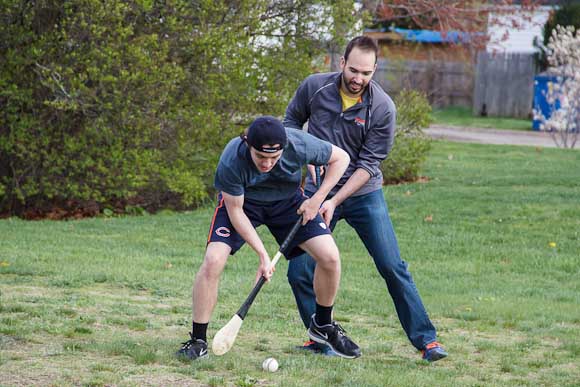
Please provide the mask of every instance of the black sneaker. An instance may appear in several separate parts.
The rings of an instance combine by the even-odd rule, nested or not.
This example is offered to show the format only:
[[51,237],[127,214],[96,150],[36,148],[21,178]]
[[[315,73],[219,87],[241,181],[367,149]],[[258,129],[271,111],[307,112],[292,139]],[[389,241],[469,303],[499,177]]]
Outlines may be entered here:
[[338,356],[346,358],[356,358],[362,355],[359,346],[355,343],[346,335],[344,329],[339,324],[334,321],[332,323],[321,326],[317,324],[313,315],[311,319],[310,326],[308,330],[308,334],[311,339],[321,344],[325,344],[331,347],[332,349]]
[[208,358],[208,345],[206,341],[199,339],[193,337],[192,333],[190,333],[190,340],[182,343],[182,347],[176,354],[178,357],[193,360],[204,358]]

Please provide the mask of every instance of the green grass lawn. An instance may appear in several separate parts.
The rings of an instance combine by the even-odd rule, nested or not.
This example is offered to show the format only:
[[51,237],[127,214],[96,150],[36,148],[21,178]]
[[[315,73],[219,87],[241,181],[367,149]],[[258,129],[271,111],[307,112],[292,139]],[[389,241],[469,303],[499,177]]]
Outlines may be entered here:
[[[227,355],[192,363],[178,361],[173,355],[190,330],[190,294],[193,277],[201,262],[212,208],[187,213],[58,222],[9,219],[0,221],[0,385],[107,386],[198,386],[577,386],[580,379],[580,257],[580,185],[578,181],[579,152],[565,150],[436,142],[424,172],[428,182],[385,187],[386,194],[403,255],[450,357],[433,364],[425,363],[404,336],[385,286],[358,238],[343,222],[335,232],[343,261],[343,275],[335,316],[362,348],[364,356],[353,361],[303,353],[293,348],[306,338],[285,274],[286,262],[281,262],[271,283],[265,286],[248,315],[233,349]],[[221,280],[219,302],[208,331],[210,337],[231,318],[251,289],[258,258],[245,246],[228,264]],[[273,356],[279,360],[281,370],[272,374],[260,370],[263,359]],[[273,239],[262,231],[270,251],[277,251]]]
[[445,109],[435,110],[433,111],[432,116],[435,124],[465,127],[516,130],[532,130],[532,121],[528,119],[522,119],[495,117],[487,117],[473,116],[471,109],[462,107],[450,107]]

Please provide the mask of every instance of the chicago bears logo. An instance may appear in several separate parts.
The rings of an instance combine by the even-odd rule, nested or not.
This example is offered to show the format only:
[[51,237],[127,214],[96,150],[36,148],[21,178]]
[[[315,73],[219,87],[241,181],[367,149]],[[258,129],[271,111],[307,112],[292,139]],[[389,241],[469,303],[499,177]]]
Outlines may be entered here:
[[227,238],[228,237],[231,235],[230,230],[226,227],[220,227],[215,230],[216,235]]
[[360,126],[364,126],[366,122],[366,120],[359,117],[355,117],[354,121],[355,121],[356,124]]

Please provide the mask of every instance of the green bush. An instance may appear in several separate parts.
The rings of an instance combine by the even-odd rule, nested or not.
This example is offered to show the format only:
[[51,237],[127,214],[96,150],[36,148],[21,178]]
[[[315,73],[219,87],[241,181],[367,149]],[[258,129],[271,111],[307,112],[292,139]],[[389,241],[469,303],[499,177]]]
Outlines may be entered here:
[[431,107],[425,95],[415,90],[404,90],[399,93],[395,99],[395,103],[397,107],[397,129],[393,148],[389,156],[381,165],[385,184],[391,184],[403,182],[415,181],[419,176],[420,169],[431,147],[431,140],[423,133],[423,129],[429,126],[431,122]]
[[[176,99],[177,88],[189,80],[186,71],[173,60],[169,41],[158,38],[160,34],[147,24],[138,22],[145,14],[143,7],[112,1],[106,2],[86,0],[67,2],[60,6],[57,2],[41,3],[25,8],[23,2],[11,1],[2,8],[8,10],[2,29],[4,62],[1,68],[1,81],[4,89],[0,97],[7,110],[1,119],[0,143],[3,164],[11,167],[0,171],[1,184],[5,187],[0,210],[18,213],[20,208],[41,207],[43,203],[60,204],[69,201],[105,203],[133,198],[147,191],[166,191],[180,171],[173,161],[173,155],[189,142],[177,143],[175,136],[189,131],[186,125],[175,125],[176,116],[183,116],[183,123],[193,120],[183,102]],[[190,171],[199,174],[209,166],[192,163]],[[206,142],[190,148],[190,154],[202,151]],[[193,192],[191,203],[200,199],[199,192]]]
[[242,131],[252,118],[262,114],[281,115],[299,82],[310,72],[324,49],[317,40],[319,30],[328,30],[328,17],[311,9],[318,1],[305,1],[298,6],[292,2],[281,2],[274,8],[270,0],[207,1],[172,0],[168,1],[73,0],[64,2],[52,1],[0,0],[0,107],[0,214],[20,215],[29,209],[64,206],[73,201],[100,211],[104,208],[124,209],[140,207],[149,210],[170,206],[182,208],[195,205],[206,199],[211,191],[213,172],[223,146]]

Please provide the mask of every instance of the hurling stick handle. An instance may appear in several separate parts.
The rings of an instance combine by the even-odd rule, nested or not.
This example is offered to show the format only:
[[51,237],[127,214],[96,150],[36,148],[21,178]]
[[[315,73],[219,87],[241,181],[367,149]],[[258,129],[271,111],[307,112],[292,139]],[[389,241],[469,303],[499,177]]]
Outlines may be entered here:
[[[266,281],[266,279],[263,275],[258,281],[243,304],[240,308],[236,314],[243,320],[247,313],[255,298],[259,292]],[[302,221],[302,217],[301,215],[294,225],[271,262],[271,267],[275,267],[282,254],[283,254],[292,240],[296,234],[301,225]]]
[[278,254],[276,254],[278,259],[277,260],[275,256],[272,266],[274,266],[279,258],[279,254],[285,254],[288,247],[291,242],[302,224],[303,216],[301,215],[293,226],[286,238],[283,242],[279,249]]
[[321,173],[320,166],[315,166],[315,179],[316,179],[315,183],[317,188],[320,188],[321,182]]

